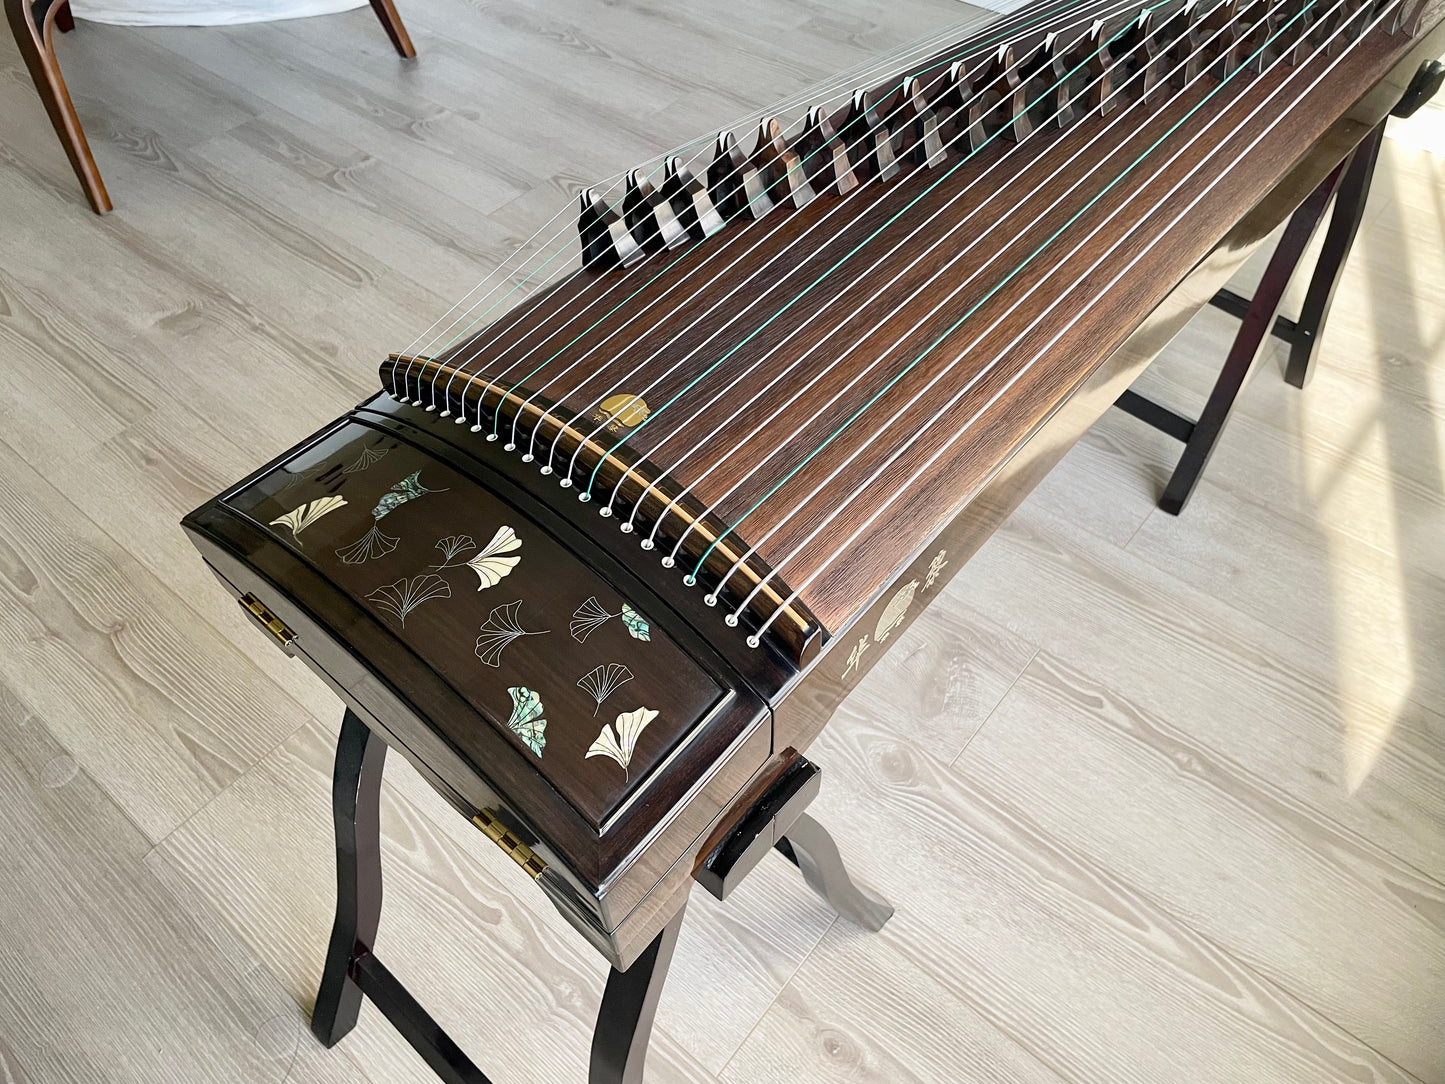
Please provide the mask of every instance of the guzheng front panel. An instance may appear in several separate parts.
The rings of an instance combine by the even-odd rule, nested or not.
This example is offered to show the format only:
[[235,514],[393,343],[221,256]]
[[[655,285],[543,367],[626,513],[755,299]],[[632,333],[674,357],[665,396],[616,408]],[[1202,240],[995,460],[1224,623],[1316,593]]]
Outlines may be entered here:
[[[353,422],[232,494],[226,502],[304,558],[396,635],[406,649],[424,659],[596,829],[601,831],[667,758],[710,720],[730,694],[688,657],[650,615],[620,595],[549,535],[472,480],[389,434]],[[457,747],[484,767],[489,753],[470,729],[437,720]]]

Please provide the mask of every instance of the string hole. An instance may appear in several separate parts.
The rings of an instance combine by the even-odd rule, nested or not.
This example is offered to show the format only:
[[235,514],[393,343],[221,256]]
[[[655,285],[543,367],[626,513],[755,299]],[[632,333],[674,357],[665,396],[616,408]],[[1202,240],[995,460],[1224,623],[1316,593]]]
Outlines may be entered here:
[[605,506],[599,509],[599,514],[606,519],[612,516],[612,511],[610,507]]
[[683,580],[684,585],[690,587],[695,586],[697,582],[696,577],[689,573]]
[[435,404],[430,404],[425,407],[426,412],[435,412],[436,408]]
[[738,624],[738,619],[736,615],[737,614],[729,613],[724,618],[725,623],[730,627],[736,627]]
[[449,417],[451,413],[449,409],[445,409],[439,413],[439,417],[446,418],[444,417]]
[[584,503],[590,501],[590,493],[586,492],[581,492],[578,496],[579,501]]
[[646,538],[641,541],[641,548],[651,551],[654,548],[655,544],[651,538]]
[[[455,424],[460,425],[466,424],[466,419],[462,416],[458,416],[453,419]],[[478,429],[481,427],[477,427]]]
[[515,451],[517,446],[514,442],[509,442],[504,445],[504,450],[510,452]]
[[716,594],[710,594],[705,596],[704,601],[707,606],[711,607],[716,606],[718,600]]
[[674,560],[671,556],[666,556],[662,559],[661,563],[664,568],[673,568],[675,563]]
[[565,477],[561,479],[559,485],[563,488],[569,488],[574,484],[570,478]]
[[749,647],[755,649],[760,646],[760,641],[758,637],[754,635],[747,636],[746,642]]
[[[482,427],[479,423],[470,427],[470,432],[477,433],[481,431]],[[496,439],[491,437],[490,437],[487,439]],[[459,423],[461,420],[459,418]]]
[[634,529],[631,522],[624,522],[620,525],[620,529],[624,534],[632,533]]

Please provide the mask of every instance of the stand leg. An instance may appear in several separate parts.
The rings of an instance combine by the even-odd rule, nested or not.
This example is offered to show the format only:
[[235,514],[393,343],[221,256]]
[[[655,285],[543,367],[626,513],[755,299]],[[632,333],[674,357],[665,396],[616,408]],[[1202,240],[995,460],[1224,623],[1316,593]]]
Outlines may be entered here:
[[363,995],[351,974],[353,959],[370,951],[376,938],[382,905],[382,876],[380,859],[379,818],[380,787],[387,747],[349,708],[345,713],[338,743],[334,777],[333,804],[337,853],[337,910],[327,957],[311,1023],[312,1030],[325,1046],[332,1047],[356,1025]]
[[392,0],[370,0],[372,8],[400,56],[410,59],[417,55],[406,29]]
[[1327,319],[1342,272],[1362,220],[1385,128],[1383,120],[1356,149],[1341,182],[1323,247],[1314,271],[1298,320],[1285,374],[1286,381],[1302,389],[1309,380],[1319,347],[1320,333]]
[[784,837],[777,842],[776,849],[800,869],[807,884],[833,907],[840,916],[870,931],[880,931],[895,911],[892,906],[869,893],[856,884],[848,873],[836,844],[825,828],[804,812],[799,815]]
[[1341,182],[1341,177],[1354,159],[1347,159],[1297,208],[1286,227],[1248,307],[1224,365],[1199,420],[1194,424],[1182,455],[1158,504],[1165,511],[1178,516],[1186,505],[1235,406],[1238,395],[1260,355],[1262,346],[1273,328],[1285,290],[1300,259]]
[[626,972],[612,970],[606,986],[592,1043],[589,1084],[641,1084],[644,1065],[656,1011],[685,914],[685,902],[653,942]]
[[54,24],[57,30],[63,33],[70,33],[75,27],[73,15],[69,0],[62,0],[55,8],[55,15]]
[[[7,17],[20,52],[26,63],[34,84],[80,183],[94,211],[99,214],[109,213],[112,206],[67,89],[54,52],[53,27],[63,18],[69,20],[69,8],[56,0],[4,0]],[[59,13],[65,6],[65,16]]]

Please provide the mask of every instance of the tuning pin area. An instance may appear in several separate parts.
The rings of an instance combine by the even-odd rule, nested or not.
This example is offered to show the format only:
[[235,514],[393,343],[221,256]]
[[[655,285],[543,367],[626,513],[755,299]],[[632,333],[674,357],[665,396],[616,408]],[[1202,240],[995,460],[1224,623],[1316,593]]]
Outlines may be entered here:
[[[765,115],[750,132],[720,131],[704,167],[705,152],[688,159],[672,155],[648,168],[634,169],[606,199],[595,187],[581,192],[578,224],[584,269],[628,268],[646,257],[712,238],[727,228],[803,210],[817,202],[853,198],[870,185],[940,176],[950,164],[992,147],[993,156],[1083,124],[1103,124],[1124,108],[1161,105],[1186,88],[1247,79],[1277,63],[1298,65],[1317,53],[1335,55],[1364,31],[1387,0],[1282,0],[1169,0],[1114,17],[1026,35],[981,49],[961,43],[946,54],[877,86],[854,88],[838,107],[817,102],[800,116]],[[1425,0],[1405,0],[1387,32],[1405,32]]]

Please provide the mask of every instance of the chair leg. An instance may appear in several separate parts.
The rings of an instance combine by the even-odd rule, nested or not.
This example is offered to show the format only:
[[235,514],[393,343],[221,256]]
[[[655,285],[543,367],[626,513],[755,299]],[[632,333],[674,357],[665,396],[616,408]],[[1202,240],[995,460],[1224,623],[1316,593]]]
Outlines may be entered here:
[[800,869],[808,885],[828,902],[840,916],[870,931],[880,931],[894,912],[893,907],[860,887],[847,871],[836,843],[824,827],[804,812],[794,822],[774,847]]
[[[99,214],[109,213],[112,206],[67,89],[54,52],[53,29],[62,19],[69,21],[69,11],[63,0],[4,0],[8,20],[21,54],[25,60],[35,86],[81,185],[94,211]],[[66,10],[63,18],[59,10],[64,6]]]
[[392,0],[370,0],[371,6],[400,56],[410,59],[417,55],[408,33]]
[[607,982],[594,1033],[590,1063],[589,1084],[642,1084],[644,1066],[656,1012],[686,910],[685,902],[658,936],[627,971],[612,970]]
[[1305,387],[1312,373],[1314,360],[1318,352],[1321,332],[1329,315],[1336,289],[1362,220],[1385,128],[1383,120],[1356,149],[1339,188],[1326,237],[1295,327],[1295,337],[1289,354],[1285,376],[1288,382],[1299,389]]
[[1176,515],[1183,511],[1234,409],[1239,394],[1261,354],[1263,346],[1275,324],[1287,285],[1353,159],[1341,163],[1306,199],[1292,215],[1244,315],[1242,323],[1200,418],[1193,426],[1183,452],[1158,504],[1163,511]]
[[363,996],[351,973],[353,959],[373,948],[382,908],[382,877],[379,834],[380,788],[387,746],[349,709],[345,712],[337,749],[333,786],[333,810],[336,834],[337,866],[337,909],[330,943],[311,1023],[312,1031],[325,1046],[332,1047],[356,1025]]

